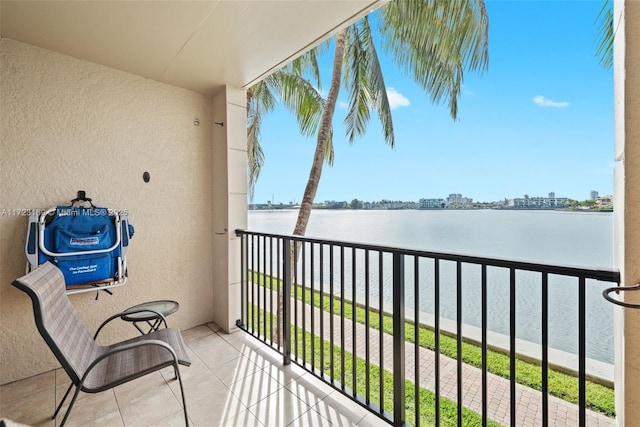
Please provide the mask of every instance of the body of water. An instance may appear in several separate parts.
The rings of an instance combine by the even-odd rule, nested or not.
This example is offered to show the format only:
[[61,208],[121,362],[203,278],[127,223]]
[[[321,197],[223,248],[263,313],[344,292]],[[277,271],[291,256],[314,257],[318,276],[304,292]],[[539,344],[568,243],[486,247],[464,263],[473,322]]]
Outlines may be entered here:
[[[472,210],[314,210],[305,236],[429,251],[590,268],[613,269],[613,214],[607,213],[552,211]],[[577,280],[550,275],[549,286],[550,346],[568,352],[577,352]],[[608,363],[613,362],[613,306],[602,298],[601,291],[612,284],[588,280],[587,285],[587,356]],[[540,274],[518,271],[517,278],[517,338],[539,343],[541,326]],[[489,314],[488,327],[491,331],[509,335],[509,270],[489,268],[488,273],[488,300]],[[249,211],[248,230],[280,234],[292,234],[298,211],[291,210]],[[463,322],[480,327],[480,300],[479,266],[465,265],[463,269]],[[443,263],[441,267],[441,316],[454,320],[456,315],[455,296],[456,271],[454,263]],[[420,264],[419,272],[424,288],[418,301],[421,311],[433,313],[433,292],[427,288],[433,284],[433,263]],[[407,304],[413,307],[413,289],[406,289]],[[391,290],[389,285],[384,291],[384,299],[391,301]],[[383,282],[390,284],[390,268]]]

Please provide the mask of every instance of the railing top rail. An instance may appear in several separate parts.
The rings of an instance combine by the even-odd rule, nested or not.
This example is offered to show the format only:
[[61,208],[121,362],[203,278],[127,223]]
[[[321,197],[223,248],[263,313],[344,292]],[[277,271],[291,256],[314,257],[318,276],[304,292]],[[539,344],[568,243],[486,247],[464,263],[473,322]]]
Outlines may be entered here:
[[516,269],[521,270],[580,277],[620,284],[620,274],[618,270],[603,268],[591,268],[538,263],[512,259],[503,259],[482,257],[471,255],[452,253],[445,253],[380,245],[344,241],[338,240],[291,235],[277,234],[236,229],[235,232],[238,237],[244,235],[251,235],[282,239],[289,239],[293,241],[327,245],[341,246],[348,248],[367,250],[378,252],[399,253],[405,255],[429,258],[441,260]]

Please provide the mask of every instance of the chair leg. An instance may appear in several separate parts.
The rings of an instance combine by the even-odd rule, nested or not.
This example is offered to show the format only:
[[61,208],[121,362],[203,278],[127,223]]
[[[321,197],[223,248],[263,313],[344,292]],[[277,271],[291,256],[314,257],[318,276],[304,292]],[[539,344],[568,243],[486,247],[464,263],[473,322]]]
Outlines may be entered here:
[[181,394],[183,405],[185,421],[185,426],[188,427],[189,425],[187,413],[187,407],[185,397],[183,384],[181,376],[179,370],[177,362],[174,365],[175,372],[180,385]]
[[52,417],[52,419],[55,419],[60,410],[69,394],[70,391],[73,386],[73,383],[71,383],[64,395],[64,396],[60,403],[57,407]]
[[77,386],[72,399],[68,408],[59,427],[63,427],[66,421],[75,402],[79,393],[81,387]]

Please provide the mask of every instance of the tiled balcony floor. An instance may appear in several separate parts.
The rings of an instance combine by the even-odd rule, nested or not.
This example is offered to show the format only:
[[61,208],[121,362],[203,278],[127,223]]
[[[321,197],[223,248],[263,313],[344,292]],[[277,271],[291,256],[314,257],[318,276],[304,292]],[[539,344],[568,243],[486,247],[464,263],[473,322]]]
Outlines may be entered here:
[[[181,367],[185,389],[190,425],[195,427],[206,426],[382,426],[388,425],[365,409],[343,397],[339,393],[295,365],[283,366],[281,356],[244,333],[226,334],[218,331],[215,325],[198,327],[182,332],[192,361],[191,367]],[[65,426],[183,426],[184,422],[179,387],[171,369],[166,369],[98,394],[80,394]],[[55,420],[51,420],[51,415],[70,383],[64,371],[59,369],[0,387],[0,416],[17,423],[35,426],[56,426],[60,424],[66,405]]]

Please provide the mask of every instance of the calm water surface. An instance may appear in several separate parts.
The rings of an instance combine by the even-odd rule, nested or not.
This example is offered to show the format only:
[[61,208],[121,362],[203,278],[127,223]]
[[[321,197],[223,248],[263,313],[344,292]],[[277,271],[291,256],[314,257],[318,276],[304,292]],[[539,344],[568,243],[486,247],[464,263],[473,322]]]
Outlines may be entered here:
[[[591,268],[613,268],[613,214],[607,213],[544,211],[469,210],[382,210],[378,211],[352,210],[317,210],[312,212],[306,235],[312,237],[442,252]],[[550,346],[569,352],[577,352],[577,280],[549,276]],[[587,353],[590,358],[613,363],[613,306],[601,298],[601,291],[612,284],[587,280]],[[517,334],[519,338],[540,343],[540,274],[517,272]],[[489,330],[509,334],[509,273],[506,269],[488,269]],[[298,211],[289,210],[249,211],[249,230],[291,235]],[[479,267],[467,265],[463,269],[463,322],[480,327],[480,304]],[[441,267],[441,315],[454,320],[456,315],[455,296],[456,274],[455,263],[443,263]],[[422,312],[433,313],[432,263],[424,262],[419,267],[421,286],[419,305]],[[386,269],[384,300],[391,301],[390,269]],[[407,304],[413,305],[413,289],[406,289]],[[362,262],[357,262],[358,270],[362,269]],[[350,275],[350,265],[344,269]],[[365,292],[357,287],[356,292]]]

